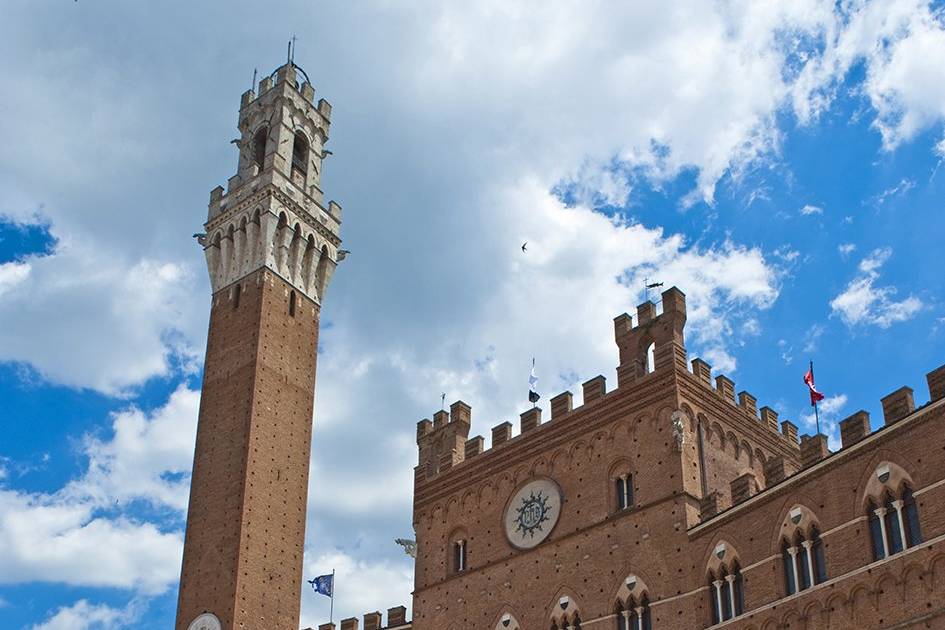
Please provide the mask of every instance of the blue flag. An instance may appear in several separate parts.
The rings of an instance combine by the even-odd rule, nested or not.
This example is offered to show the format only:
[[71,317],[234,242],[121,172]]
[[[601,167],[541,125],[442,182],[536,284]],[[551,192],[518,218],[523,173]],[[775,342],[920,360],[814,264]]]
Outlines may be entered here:
[[329,597],[333,597],[333,574],[323,575],[307,581],[312,587],[315,592]]

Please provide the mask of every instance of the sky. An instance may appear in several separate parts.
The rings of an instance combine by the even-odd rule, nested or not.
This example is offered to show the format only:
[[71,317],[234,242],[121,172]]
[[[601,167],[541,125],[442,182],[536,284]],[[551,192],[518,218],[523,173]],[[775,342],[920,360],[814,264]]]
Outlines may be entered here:
[[[543,401],[570,388],[580,403],[580,383],[600,373],[616,386],[612,318],[642,302],[644,280],[678,286],[688,296],[687,350],[810,434],[815,428],[801,377],[814,360],[824,432],[838,449],[838,422],[861,408],[871,412],[874,429],[882,424],[880,398],[903,385],[914,387],[917,405],[928,401],[925,374],[945,362],[945,294],[941,242],[945,229],[945,18],[942,3],[913,0],[842,1],[583,2],[165,2],[8,0],[0,18],[0,136],[0,573],[0,627],[33,630],[164,629],[174,618],[210,299],[204,256],[191,237],[205,222],[209,191],[236,172],[235,135],[240,94],[284,61],[287,39],[298,37],[296,60],[334,109],[322,188],[345,208],[341,236],[352,253],[338,269],[323,302],[304,578],[337,570],[335,619],[410,603],[412,562],[392,540],[410,536],[416,422],[439,408],[441,392],[471,404],[474,436],[526,409],[527,377],[534,356]],[[307,590],[302,595],[302,627],[327,621],[328,600]]]

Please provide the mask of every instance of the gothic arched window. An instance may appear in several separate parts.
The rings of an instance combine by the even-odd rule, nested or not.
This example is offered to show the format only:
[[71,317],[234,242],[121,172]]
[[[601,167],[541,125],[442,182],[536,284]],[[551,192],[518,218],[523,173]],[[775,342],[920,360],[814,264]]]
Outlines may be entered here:
[[880,506],[871,498],[867,504],[869,527],[872,545],[874,560],[879,560],[902,551],[922,542],[916,502],[911,489],[908,485],[903,485],[898,498],[887,490]]

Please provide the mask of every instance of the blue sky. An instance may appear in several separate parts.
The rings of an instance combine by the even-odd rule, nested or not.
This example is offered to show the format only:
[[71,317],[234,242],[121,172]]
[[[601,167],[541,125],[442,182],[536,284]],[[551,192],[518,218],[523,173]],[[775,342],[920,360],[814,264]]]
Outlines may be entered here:
[[[209,303],[205,263],[190,236],[204,222],[209,191],[233,174],[236,110],[253,72],[276,68],[293,31],[299,38],[296,58],[335,111],[323,187],[345,207],[342,237],[353,253],[339,268],[324,302],[305,563],[306,577],[338,569],[336,618],[410,602],[412,566],[392,539],[409,536],[414,424],[437,409],[441,391],[472,406],[474,434],[520,413],[532,355],[545,400],[599,373],[616,383],[612,317],[637,306],[644,277],[679,286],[688,297],[687,348],[808,432],[813,432],[801,378],[810,359],[826,399],[821,417],[835,447],[837,422],[862,407],[881,423],[880,397],[907,383],[926,402],[925,374],[945,362],[945,288],[941,268],[945,189],[945,32],[941,4],[913,1],[680,4],[676,11],[592,2],[547,4],[422,2],[403,8],[384,3],[287,2],[274,9],[239,3],[171,3],[160,9],[115,2],[43,3],[10,2],[0,26],[0,63],[7,87],[0,108],[5,147],[0,158],[0,627],[36,629],[167,628],[173,618]],[[305,592],[302,623],[315,626],[327,619],[327,601]]]

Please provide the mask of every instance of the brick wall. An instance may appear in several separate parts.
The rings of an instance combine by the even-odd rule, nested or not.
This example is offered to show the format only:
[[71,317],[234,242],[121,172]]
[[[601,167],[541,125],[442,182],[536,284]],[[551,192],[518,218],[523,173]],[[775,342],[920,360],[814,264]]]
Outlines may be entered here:
[[237,308],[232,288],[223,289],[213,296],[179,601],[177,629],[184,629],[200,612],[213,611],[227,628],[239,627],[295,630],[298,626],[301,577],[318,331],[318,305],[297,294],[295,317],[289,315],[290,286],[269,270],[260,270],[243,279]]

